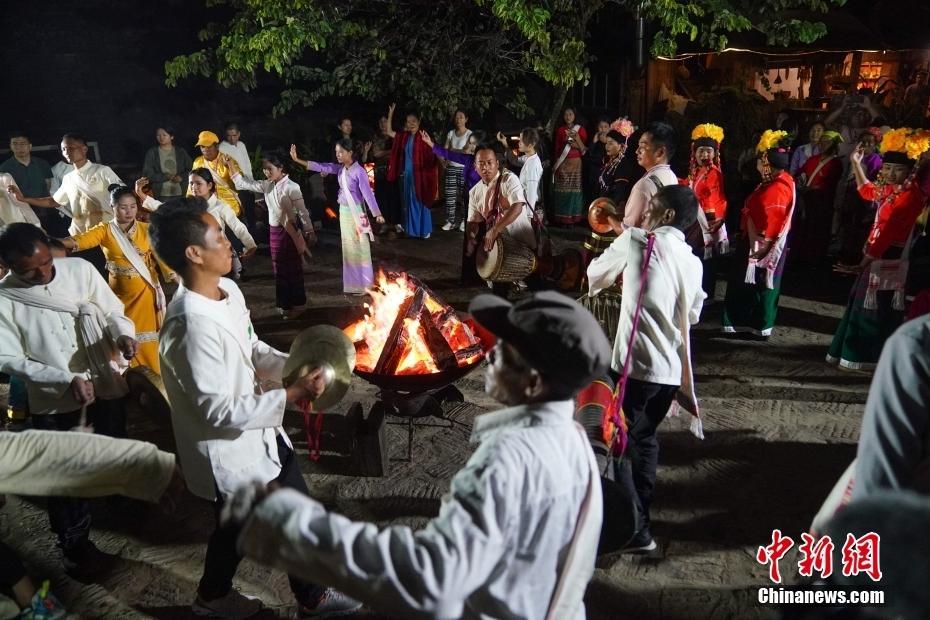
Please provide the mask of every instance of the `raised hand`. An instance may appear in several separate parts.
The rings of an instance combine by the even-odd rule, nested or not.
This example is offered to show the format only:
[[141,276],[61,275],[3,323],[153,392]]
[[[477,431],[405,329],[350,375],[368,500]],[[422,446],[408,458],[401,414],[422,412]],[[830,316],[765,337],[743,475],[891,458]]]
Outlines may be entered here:
[[429,134],[426,130],[420,130],[420,136],[423,141],[428,147],[433,148],[434,144]]
[[290,146],[289,153],[292,160],[300,164],[300,160],[297,154],[297,148],[295,144],[291,144]]

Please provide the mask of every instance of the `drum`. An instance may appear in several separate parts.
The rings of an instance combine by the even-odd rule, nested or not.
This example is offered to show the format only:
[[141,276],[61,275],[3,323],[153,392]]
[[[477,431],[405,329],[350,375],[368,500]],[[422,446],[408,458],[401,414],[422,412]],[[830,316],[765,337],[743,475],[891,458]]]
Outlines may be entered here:
[[537,257],[532,249],[508,235],[504,234],[498,237],[490,251],[486,253],[483,250],[479,250],[476,262],[478,274],[484,279],[493,282],[503,282],[510,283],[522,280],[536,271],[537,267]]
[[613,231],[603,234],[592,232],[583,244],[585,263],[588,264],[603,253],[618,237]]
[[123,375],[129,387],[129,397],[145,414],[160,421],[170,420],[170,409],[164,384],[159,374],[145,366],[137,366],[127,370]]
[[611,343],[615,340],[620,317],[622,297],[620,285],[615,285],[599,292],[596,296],[592,297],[585,295],[578,300],[596,319]]

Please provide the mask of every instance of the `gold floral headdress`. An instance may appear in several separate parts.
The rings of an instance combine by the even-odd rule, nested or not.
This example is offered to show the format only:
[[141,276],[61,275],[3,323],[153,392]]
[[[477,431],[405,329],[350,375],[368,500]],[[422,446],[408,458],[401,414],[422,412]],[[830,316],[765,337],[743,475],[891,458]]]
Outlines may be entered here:
[[764,153],[773,148],[775,148],[784,140],[788,137],[788,132],[781,130],[765,130],[760,139],[756,147],[756,153]]
[[709,123],[704,123],[696,126],[691,133],[691,140],[694,141],[703,138],[709,138],[715,141],[719,145],[724,140],[724,131],[720,126]]

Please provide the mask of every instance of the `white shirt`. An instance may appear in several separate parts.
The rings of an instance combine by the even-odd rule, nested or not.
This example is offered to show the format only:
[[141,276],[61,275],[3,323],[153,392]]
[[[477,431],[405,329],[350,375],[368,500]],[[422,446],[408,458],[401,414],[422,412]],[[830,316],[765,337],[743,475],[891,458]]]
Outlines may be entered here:
[[623,224],[624,228],[640,227],[642,225],[646,207],[659,188],[649,177],[654,175],[663,186],[678,185],[678,179],[668,164],[660,164],[651,168],[634,184],[624,209]]
[[[662,226],[655,230],[656,240],[647,275],[648,279],[637,334],[634,341],[630,376],[638,380],[668,385],[686,385],[683,375],[686,367],[690,373],[686,343],[688,325],[697,323],[705,296],[701,286],[703,270],[701,261],[694,256],[681,231],[670,226]],[[621,311],[613,352],[612,369],[622,372],[632,328],[633,317],[641,286],[641,275],[647,240],[647,231],[635,228],[626,230],[598,257],[589,266],[587,272],[591,296],[614,284],[619,275],[623,275]]]
[[232,177],[238,190],[246,190],[263,194],[265,203],[268,213],[269,226],[275,226],[280,227],[286,225],[285,212],[292,222],[298,217],[303,225],[303,230],[310,230],[311,220],[306,208],[300,186],[286,175],[276,183],[268,180],[255,180],[247,179],[244,175],[238,174]]
[[[31,414],[52,414],[76,411],[81,407],[72,395],[70,384],[75,377],[90,378],[90,364],[78,331],[78,320],[70,314],[32,306],[0,296],[0,371],[23,379],[26,383]],[[135,329],[131,320],[125,316],[123,305],[93,266],[82,258],[55,258],[54,262],[55,274],[48,284],[29,287],[50,297],[93,302],[101,309],[105,317],[109,334],[115,340],[122,336],[135,337]],[[12,272],[0,281],[0,288],[25,285]],[[120,392],[98,395],[103,398],[117,398],[126,394],[124,385]]]
[[50,190],[52,196],[62,184],[63,177],[68,173],[74,170],[74,166],[64,161],[58,161],[51,169],[52,175]]
[[[561,401],[514,407],[477,417],[471,441],[481,442],[467,463],[454,477],[437,516],[419,532],[398,524],[383,529],[327,512],[321,503],[289,489],[273,493],[256,507],[239,537],[239,549],[257,561],[285,569],[288,573],[332,586],[375,607],[378,611],[399,617],[544,619],[592,475],[598,476],[589,444],[573,423],[573,401]],[[593,571],[601,519],[600,483],[596,477],[591,517],[585,524],[584,544],[576,545],[577,568],[566,576],[566,591],[573,594],[570,613],[559,616],[560,620],[584,619],[582,596]]]
[[[207,201],[208,207],[207,211],[220,223],[231,229],[233,233],[243,244],[246,250],[257,247],[255,242],[244,223],[238,219],[230,206],[226,203],[218,198],[216,193],[213,193]],[[142,207],[150,211],[155,211],[164,203],[148,195],[143,202]]]
[[523,208],[516,220],[507,226],[506,231],[509,235],[532,248],[536,248],[536,236],[532,226],[532,211],[526,200],[519,178],[513,174],[508,172],[503,175],[503,181],[500,173],[488,184],[482,179],[469,191],[468,222],[483,222],[490,216],[493,209],[497,183],[502,182],[499,207],[502,213],[506,211],[511,204],[523,203]]
[[269,482],[278,476],[281,470],[276,441],[281,426],[286,402],[285,389],[262,390],[262,381],[280,382],[286,355],[257,339],[243,295],[234,282],[223,277],[219,286],[226,294],[226,299],[215,301],[180,286],[169,306],[160,335],[159,353],[163,378],[169,401],[178,454],[188,487],[194,494],[209,500],[215,499],[215,485],[225,497],[238,486],[251,480]]
[[109,201],[102,206],[79,190],[75,176],[79,176],[92,188],[104,196],[108,196],[108,188],[112,183],[123,184],[120,178],[109,167],[87,161],[81,168],[77,168],[64,175],[60,186],[53,195],[54,201],[60,205],[70,207],[73,219],[69,231],[73,235],[87,230],[93,226],[102,222],[110,222],[113,218],[112,212],[108,211]]
[[252,168],[248,152],[244,143],[240,140],[235,145],[231,144],[224,140],[219,144],[219,151],[232,157],[237,163],[244,176],[250,180],[252,179]]
[[519,179],[523,188],[527,203],[534,210],[539,200],[539,189],[543,173],[543,169],[539,155],[534,153],[533,155],[525,158],[519,174]]
[[[454,149],[461,152],[467,144],[469,138],[473,133],[470,129],[466,129],[464,134],[460,136],[456,135],[456,130],[453,129],[448,132],[446,140],[446,148]],[[447,163],[450,167],[463,168],[465,167],[461,164],[451,161]]]

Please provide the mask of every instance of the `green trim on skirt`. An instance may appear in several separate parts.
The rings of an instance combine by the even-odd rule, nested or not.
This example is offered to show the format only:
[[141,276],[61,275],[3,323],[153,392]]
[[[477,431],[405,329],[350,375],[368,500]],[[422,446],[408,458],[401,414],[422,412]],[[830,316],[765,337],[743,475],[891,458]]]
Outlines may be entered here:
[[877,309],[868,310],[863,307],[864,299],[864,288],[869,280],[867,271],[859,277],[853,288],[847,307],[831,343],[826,358],[827,362],[838,365],[843,368],[858,370],[867,370],[874,369],[879,359],[884,343],[902,323],[904,318],[904,311],[893,309],[894,291],[877,291]]

